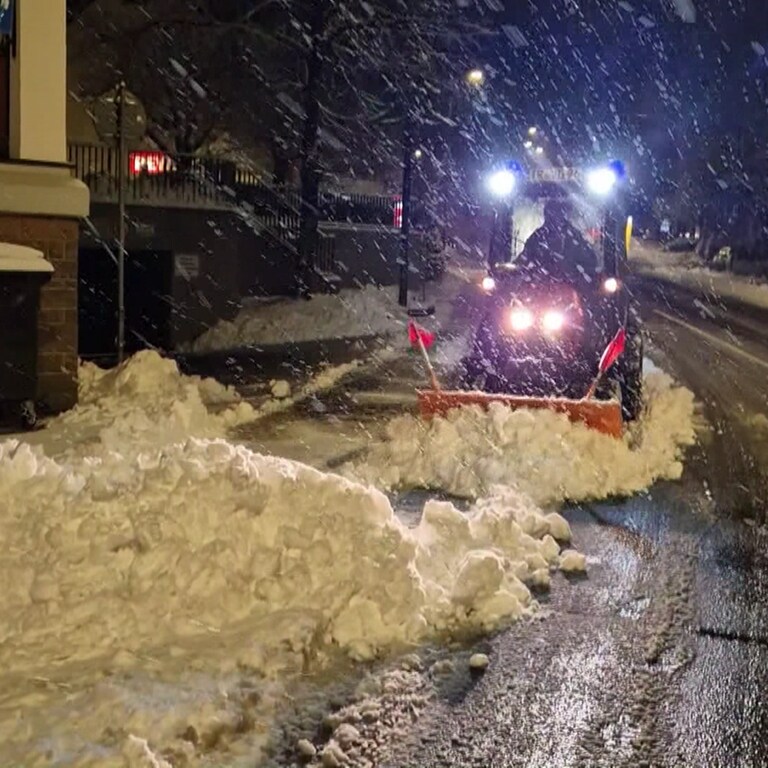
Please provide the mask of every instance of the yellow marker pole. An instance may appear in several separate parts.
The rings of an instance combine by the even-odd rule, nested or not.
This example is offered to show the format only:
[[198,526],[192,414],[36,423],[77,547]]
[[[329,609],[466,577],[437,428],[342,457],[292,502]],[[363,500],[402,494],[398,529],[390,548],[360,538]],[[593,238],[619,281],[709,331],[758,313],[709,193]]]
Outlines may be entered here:
[[625,242],[626,254],[628,258],[629,256],[633,233],[633,217],[629,216],[627,220],[625,232]]

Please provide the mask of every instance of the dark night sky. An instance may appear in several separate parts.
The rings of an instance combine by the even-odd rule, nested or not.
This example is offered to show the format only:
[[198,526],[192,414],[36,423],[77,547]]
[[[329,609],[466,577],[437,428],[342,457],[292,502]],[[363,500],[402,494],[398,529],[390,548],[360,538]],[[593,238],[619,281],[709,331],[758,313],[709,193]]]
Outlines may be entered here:
[[[525,155],[522,144],[525,128],[532,123],[546,129],[553,161],[581,163],[618,157],[626,160],[637,183],[652,197],[662,186],[676,183],[691,168],[718,155],[723,139],[751,131],[763,148],[768,140],[768,59],[762,45],[768,50],[768,0],[452,0],[494,33],[479,37],[467,51],[464,39],[455,41],[456,57],[450,56],[453,72],[440,63],[433,90],[439,92],[447,81],[461,83],[462,66],[483,65],[489,73],[488,84],[476,114],[452,134],[465,136],[463,145],[450,147],[456,166],[468,166],[468,176],[476,178],[497,160]],[[267,129],[290,124],[295,135],[297,121],[283,110],[282,101],[264,93],[285,78],[268,70],[271,60],[264,62],[263,46],[249,42],[248,54],[237,60],[247,68],[235,77],[227,65],[212,73],[212,64],[228,61],[202,46],[190,46],[187,60],[213,92],[222,92],[236,108],[226,112],[228,130],[247,139],[262,130],[261,115],[271,115]],[[143,77],[133,85],[152,106],[158,67],[168,69],[169,50],[162,49],[145,56],[133,57]],[[328,118],[327,130],[338,134],[350,157],[365,157],[356,143],[359,132],[366,148],[373,142],[356,126],[347,135]],[[331,85],[361,67],[366,45],[352,45],[350,57],[326,77]],[[276,21],[265,20],[266,33],[274,34],[288,17],[311,5],[294,2],[281,7]],[[352,112],[347,93],[341,98],[329,86],[328,105],[332,114]],[[399,129],[392,129],[391,147],[380,152],[394,169],[399,163]],[[227,0],[226,6],[216,1],[217,12],[239,13],[253,0]],[[183,58],[185,35],[177,31],[166,46],[176,58]],[[301,88],[277,85],[273,90],[299,100]],[[86,71],[107,72],[99,50],[99,64],[87,61]],[[384,62],[392,79],[403,80],[387,55]],[[291,53],[289,79],[296,80],[296,53]],[[445,122],[436,119],[434,132],[451,133]],[[188,113],[196,119],[200,100],[192,99]],[[251,74],[262,68],[268,88]],[[379,61],[374,54],[370,72],[379,72]],[[433,109],[446,111],[443,98]],[[106,9],[118,0],[95,4]],[[407,0],[391,0],[393,5],[407,5]],[[161,0],[155,7],[165,8],[168,0]]]
[[768,46],[768,14],[763,0],[536,0],[526,4],[507,1],[503,14],[506,24],[518,26],[529,44],[519,47],[511,30],[479,53],[497,70],[493,83],[495,101],[506,118],[493,130],[494,153],[515,152],[526,123],[535,122],[546,127],[569,160],[601,155],[627,156],[639,182],[650,189],[654,182],[672,177],[704,152],[705,145],[746,126],[766,136],[766,91],[768,60],[760,45]]

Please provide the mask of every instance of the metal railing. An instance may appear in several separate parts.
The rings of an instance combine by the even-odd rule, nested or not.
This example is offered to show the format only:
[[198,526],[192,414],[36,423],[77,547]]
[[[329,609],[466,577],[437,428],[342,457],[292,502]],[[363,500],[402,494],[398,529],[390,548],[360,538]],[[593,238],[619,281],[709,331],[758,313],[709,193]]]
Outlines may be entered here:
[[[301,208],[301,196],[299,190],[293,187],[266,184],[259,175],[232,162],[213,157],[155,152],[127,152],[121,161],[118,149],[103,145],[69,144],[68,156],[78,178],[88,185],[94,202],[116,202],[118,194],[119,163],[124,162],[126,183],[126,199],[129,204],[188,205],[219,207],[244,206],[255,216],[287,221],[298,216]],[[318,217],[323,222],[392,226],[394,221],[395,198],[387,196],[321,192],[318,201]]]
[[[283,249],[291,259],[297,259],[302,200],[299,190],[294,187],[271,185],[264,182],[259,175],[230,161],[209,157],[158,152],[126,152],[122,158],[116,148],[103,145],[69,144],[68,158],[78,178],[88,185],[94,202],[117,203],[119,191],[119,162],[124,164],[125,194],[126,204],[213,208],[237,208],[249,218],[258,230],[266,234]],[[318,217],[321,223],[394,226],[396,198],[384,196],[321,192],[318,201]],[[335,237],[327,232],[320,232],[314,270],[324,282],[335,270]]]
[[155,153],[142,156],[138,153],[126,153],[121,159],[117,149],[106,146],[70,144],[68,148],[68,160],[74,167],[76,176],[89,186],[93,200],[100,202],[114,202],[118,195],[119,162],[124,163],[126,183],[126,198],[129,203],[206,205],[217,206],[237,204],[237,187],[255,185],[259,178],[249,171],[239,168],[233,163],[213,158]]

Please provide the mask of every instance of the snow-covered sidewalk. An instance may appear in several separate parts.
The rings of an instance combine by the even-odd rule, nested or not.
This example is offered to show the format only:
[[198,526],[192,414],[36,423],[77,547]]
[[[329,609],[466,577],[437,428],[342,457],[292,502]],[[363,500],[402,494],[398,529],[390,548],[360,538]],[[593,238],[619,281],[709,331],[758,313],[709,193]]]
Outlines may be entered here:
[[[398,288],[367,286],[359,289],[343,289],[337,294],[318,294],[308,301],[284,298],[251,301],[244,304],[234,319],[230,321],[221,320],[180,351],[187,353],[202,354],[248,348],[301,343],[334,339],[349,339],[375,336],[405,341],[408,318],[406,310],[398,305]],[[453,264],[439,282],[428,284],[426,304],[436,305],[436,317],[430,321],[443,327],[450,315],[452,302],[469,281],[477,277],[458,266]]]
[[398,306],[396,289],[368,286],[360,289],[345,289],[334,295],[319,294],[308,301],[291,299],[277,299],[273,301],[258,301],[246,304],[232,321],[220,321],[183,350],[200,354],[234,349],[329,339],[395,335],[404,332],[407,320],[406,312]]
[[705,268],[694,254],[671,253],[646,246],[636,247],[631,259],[632,271],[653,275],[696,291],[702,294],[708,294],[768,309],[768,282],[755,278],[737,275],[729,272],[719,272]]

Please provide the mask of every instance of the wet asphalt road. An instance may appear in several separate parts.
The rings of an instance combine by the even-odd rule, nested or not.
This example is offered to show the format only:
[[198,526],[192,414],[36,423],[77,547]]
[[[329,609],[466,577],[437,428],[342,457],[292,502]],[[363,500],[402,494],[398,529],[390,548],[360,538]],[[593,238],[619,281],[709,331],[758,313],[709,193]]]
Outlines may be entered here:
[[486,643],[492,664],[481,680],[465,681],[443,691],[400,743],[393,745],[385,765],[394,767],[469,766],[538,768],[648,766],[757,768],[768,765],[768,532],[760,527],[768,507],[768,311],[723,302],[655,279],[637,277],[634,288],[643,303],[651,344],[663,367],[694,391],[701,405],[701,444],[690,453],[682,482],[657,485],[649,494],[624,501],[568,509],[577,547],[590,557],[589,578],[569,584],[560,576],[545,601],[553,610],[546,620],[514,626]]

